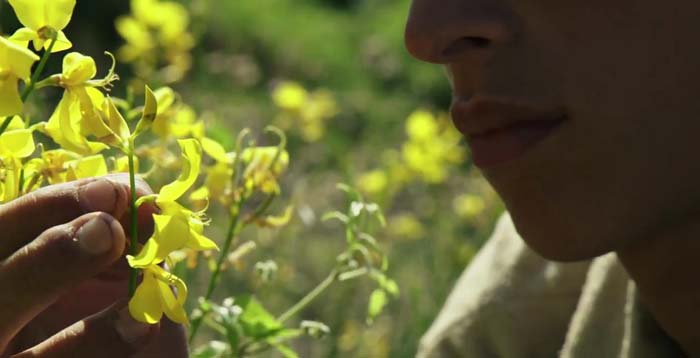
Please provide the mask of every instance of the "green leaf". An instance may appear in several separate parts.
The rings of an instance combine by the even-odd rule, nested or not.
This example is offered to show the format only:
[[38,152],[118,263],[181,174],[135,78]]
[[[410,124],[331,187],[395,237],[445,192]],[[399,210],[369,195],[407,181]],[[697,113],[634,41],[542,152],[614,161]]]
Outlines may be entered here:
[[384,289],[389,293],[395,297],[395,298],[399,296],[399,287],[397,283],[393,280],[391,279],[387,279],[386,284],[383,288]]
[[399,294],[399,288],[397,283],[393,280],[389,278],[381,271],[373,270],[369,276],[378,284],[380,288],[384,290],[388,293],[397,298]]
[[227,356],[229,352],[228,346],[225,342],[213,340],[201,346],[194,350],[192,354],[192,358],[222,358]]
[[361,233],[358,235],[359,243],[362,245],[370,249],[380,256],[381,260],[381,267],[382,271],[387,271],[389,263],[387,255],[385,255],[379,246],[375,238],[370,235],[366,233]]
[[369,323],[373,322],[374,318],[378,316],[382,311],[388,302],[388,298],[385,291],[381,289],[375,289],[372,293],[369,300],[368,313],[367,321]]
[[304,332],[307,335],[317,339],[321,339],[325,337],[331,333],[331,331],[329,327],[323,323],[318,321],[311,321],[305,320],[301,322],[300,327]]
[[346,224],[348,223],[349,219],[346,215],[338,211],[332,211],[334,212],[329,212],[324,214],[321,219],[323,221],[327,221],[333,219],[339,220],[340,221]]
[[357,201],[363,201],[362,199],[362,195],[356,190],[347,184],[343,183],[338,183],[337,185],[336,183],[336,188],[344,192],[350,196],[352,200]]
[[299,355],[289,347],[285,345],[281,344],[274,345],[274,347],[286,358],[299,358]]
[[235,299],[236,304],[242,308],[243,312],[239,319],[245,335],[252,338],[259,339],[266,338],[274,336],[283,330],[282,324],[278,321],[263,306],[255,297],[248,295],[240,296]]

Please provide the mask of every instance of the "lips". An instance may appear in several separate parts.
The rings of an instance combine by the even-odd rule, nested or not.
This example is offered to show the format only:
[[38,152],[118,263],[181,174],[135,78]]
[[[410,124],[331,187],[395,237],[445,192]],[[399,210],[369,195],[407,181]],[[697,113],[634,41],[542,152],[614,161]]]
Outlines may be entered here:
[[491,100],[475,97],[467,101],[459,99],[452,104],[452,116],[455,126],[466,138],[471,150],[474,164],[483,169],[495,166],[512,160],[522,155],[552,134],[567,118],[564,110],[544,110],[513,102]]

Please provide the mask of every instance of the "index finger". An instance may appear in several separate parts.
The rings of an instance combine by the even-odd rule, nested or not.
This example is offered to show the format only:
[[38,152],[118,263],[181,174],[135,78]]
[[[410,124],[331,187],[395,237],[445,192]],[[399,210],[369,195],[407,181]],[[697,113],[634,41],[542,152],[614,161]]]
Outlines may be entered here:
[[[105,212],[117,218],[121,217],[128,208],[130,190],[127,175],[111,175],[106,177],[84,179],[76,181],[44,187],[5,204],[0,205],[0,231],[3,243],[0,247],[0,260],[8,256],[37,237],[48,228],[68,222],[84,214],[92,212]],[[137,195],[151,194],[151,190],[142,180],[137,183]]]

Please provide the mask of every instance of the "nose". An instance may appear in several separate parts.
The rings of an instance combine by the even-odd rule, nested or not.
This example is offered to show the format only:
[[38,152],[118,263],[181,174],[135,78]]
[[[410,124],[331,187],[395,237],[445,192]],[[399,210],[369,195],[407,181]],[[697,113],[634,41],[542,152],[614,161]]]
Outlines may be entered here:
[[494,0],[414,0],[412,4],[405,30],[405,45],[410,54],[420,60],[433,63],[446,64],[464,58],[474,58],[485,59],[491,56],[496,48],[512,40],[515,32],[515,25],[512,17],[505,11],[493,5]]

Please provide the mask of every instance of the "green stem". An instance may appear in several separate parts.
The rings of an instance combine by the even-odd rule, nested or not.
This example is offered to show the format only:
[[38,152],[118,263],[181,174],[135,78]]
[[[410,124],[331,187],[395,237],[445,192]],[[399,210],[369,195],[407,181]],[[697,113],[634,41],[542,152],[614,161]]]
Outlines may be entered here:
[[210,278],[205,296],[204,296],[206,300],[210,299],[216,286],[217,281],[220,274],[224,259],[225,259],[230,248],[234,238],[238,232],[238,223],[240,215],[236,214],[231,217],[227,234],[227,237],[222,250],[218,258],[215,270]]
[[239,349],[239,355],[242,357],[253,356],[264,352],[271,349],[275,345],[282,344],[291,340],[299,338],[302,334],[300,329],[295,329],[296,334],[286,336],[281,338],[268,341],[249,341],[241,345]]
[[265,199],[256,209],[245,221],[246,224],[253,222],[255,220],[266,211],[277,196],[276,194],[272,194],[265,198]]
[[[20,97],[23,104],[27,99],[31,92],[32,92],[39,77],[43,71],[46,64],[53,48],[56,42],[58,33],[56,32],[52,33],[51,41],[48,48],[44,52],[36,69],[32,74],[30,82],[23,90]],[[11,121],[14,116],[15,115],[11,115],[6,117],[0,126],[0,134],[4,133]]]
[[[239,214],[242,203],[242,201],[238,203],[238,209],[236,214],[231,215],[225,243],[219,255],[215,269],[210,278],[204,298],[204,300],[209,300],[215,288],[220,274],[224,259],[225,259],[233,241],[233,239],[237,234],[240,229],[239,220],[240,216]],[[189,343],[192,344],[204,317],[204,315],[194,320],[193,320],[189,339]]]
[[[134,256],[137,254],[138,236],[138,216],[136,204],[137,198],[135,179],[134,150],[134,145],[133,140],[129,140],[128,155],[129,177],[131,195],[130,206],[130,238],[131,236],[130,245],[130,255]],[[129,297],[133,297],[136,289],[136,283],[138,276],[138,269],[134,268],[131,268],[129,283]]]
[[279,316],[277,320],[282,323],[290,318],[306,307],[310,303],[315,299],[324,291],[334,282],[336,281],[338,272],[334,268],[330,273],[323,281],[297,303],[281,315]]

